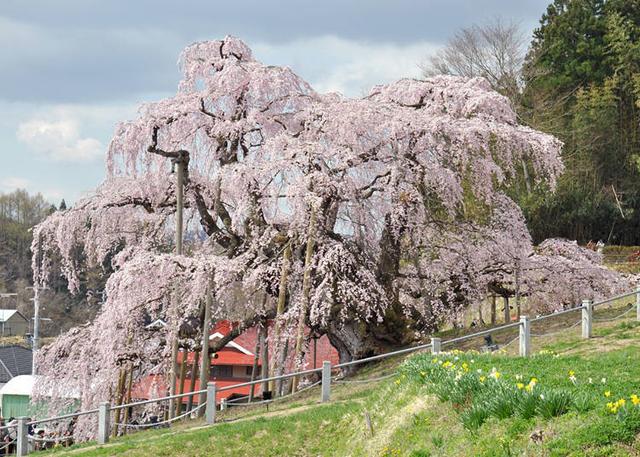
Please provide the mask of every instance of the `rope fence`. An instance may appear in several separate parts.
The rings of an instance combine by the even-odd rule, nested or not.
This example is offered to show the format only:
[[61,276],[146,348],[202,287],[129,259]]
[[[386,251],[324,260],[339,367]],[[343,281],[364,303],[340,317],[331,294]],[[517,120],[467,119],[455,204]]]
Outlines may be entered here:
[[337,384],[359,384],[377,382],[391,378],[397,375],[397,371],[389,374],[378,377],[359,380],[336,379],[332,380]]
[[628,309],[622,313],[616,316],[609,318],[602,318],[598,319],[594,317],[594,322],[610,322],[619,319],[624,316],[628,314],[632,311],[636,310],[636,308],[632,306]]
[[115,427],[120,427],[134,429],[153,428],[165,425],[166,424],[170,424],[174,422],[189,416],[206,406],[206,402],[180,415],[163,421],[151,423],[142,424],[122,423],[114,423]]
[[576,327],[582,323],[582,320],[578,320],[578,321],[566,328],[563,328],[556,331],[553,331],[539,334],[535,333],[531,333],[529,334],[533,337],[546,337],[560,335],[558,334],[564,333],[568,330],[570,330]]
[[[510,323],[442,341],[438,338],[432,338],[430,343],[404,348],[399,350],[334,365],[325,361],[322,367],[284,374],[283,375],[225,386],[218,388],[213,381],[207,385],[207,389],[125,404],[111,406],[106,402],[101,404],[99,408],[50,418],[29,421],[25,418],[18,418],[18,425],[4,426],[0,429],[12,429],[17,431],[17,438],[10,443],[5,444],[5,448],[15,443],[17,448],[16,455],[21,456],[29,453],[29,442],[51,442],[57,440],[27,435],[28,426],[48,423],[93,414],[98,414],[98,429],[97,438],[98,444],[107,443],[110,433],[112,411],[198,395],[206,394],[206,402],[178,416],[159,422],[143,424],[113,422],[116,431],[121,427],[127,429],[140,429],[167,425],[205,409],[205,420],[207,424],[214,424],[217,408],[216,393],[261,384],[266,382],[321,373],[320,380],[290,394],[272,399],[243,403],[225,400],[225,405],[246,407],[272,403],[290,398],[319,385],[321,386],[321,402],[328,402],[330,398],[331,384],[365,383],[378,382],[396,376],[396,372],[372,378],[358,380],[332,379],[331,370],[340,369],[424,350],[439,353],[442,346],[454,344],[511,329],[519,328],[519,334],[499,347],[503,349],[513,344],[516,340],[520,341],[520,356],[529,356],[531,348],[530,337],[546,337],[563,333],[581,324],[583,338],[590,338],[593,322],[609,322],[625,316],[635,308],[640,321],[640,287],[633,291],[595,302],[585,300],[581,305],[545,315],[529,318],[523,315],[519,322]],[[582,319],[557,331],[542,333],[531,333],[531,324],[570,313],[582,311]],[[594,307],[615,301],[636,295],[636,304],[615,317],[594,319],[593,312]],[[58,437],[57,441],[72,440],[72,437]],[[225,421],[238,420],[234,418]]]

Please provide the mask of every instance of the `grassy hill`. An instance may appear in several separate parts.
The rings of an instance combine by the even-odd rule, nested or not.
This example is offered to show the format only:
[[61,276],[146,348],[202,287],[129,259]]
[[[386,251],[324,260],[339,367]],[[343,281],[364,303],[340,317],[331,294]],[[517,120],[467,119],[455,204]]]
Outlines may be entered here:
[[[331,404],[319,405],[317,387],[305,392],[295,399],[270,405],[268,413],[264,406],[231,409],[220,414],[221,423],[211,427],[191,422],[169,429],[157,430],[121,437],[100,448],[89,443],[83,447],[51,451],[55,455],[96,456],[284,456],[634,456],[640,454],[640,406],[636,406],[640,391],[640,329],[633,311],[624,318],[594,325],[594,339],[586,341],[580,338],[578,326],[547,337],[535,339],[537,355],[526,359],[507,354],[449,353],[437,357],[424,353],[367,367],[349,381],[380,377],[393,372],[393,377],[373,382],[341,383],[334,385]],[[367,425],[366,416],[370,417],[371,427]]]

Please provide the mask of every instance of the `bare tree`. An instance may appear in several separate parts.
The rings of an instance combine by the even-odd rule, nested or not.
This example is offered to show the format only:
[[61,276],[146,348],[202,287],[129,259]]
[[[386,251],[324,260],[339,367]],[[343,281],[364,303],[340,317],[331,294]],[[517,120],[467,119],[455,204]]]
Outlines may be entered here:
[[519,24],[511,21],[507,22],[500,18],[495,18],[484,25],[474,25],[460,30],[447,42],[446,46],[434,55],[428,58],[426,63],[422,67],[424,76],[428,77],[440,74],[456,75],[467,77],[482,77],[488,80],[493,89],[505,95],[515,103],[519,99],[522,85],[522,75],[521,71],[526,49],[526,41],[525,36]]

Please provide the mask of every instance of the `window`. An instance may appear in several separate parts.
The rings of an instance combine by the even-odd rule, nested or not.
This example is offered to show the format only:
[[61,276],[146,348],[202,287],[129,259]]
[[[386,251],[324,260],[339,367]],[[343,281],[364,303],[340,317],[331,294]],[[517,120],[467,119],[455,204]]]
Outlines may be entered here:
[[253,367],[251,366],[247,366],[246,369],[246,373],[245,373],[247,377],[251,377],[253,371]]
[[211,367],[210,373],[211,377],[220,378],[229,378],[233,377],[233,366],[227,365],[215,365]]

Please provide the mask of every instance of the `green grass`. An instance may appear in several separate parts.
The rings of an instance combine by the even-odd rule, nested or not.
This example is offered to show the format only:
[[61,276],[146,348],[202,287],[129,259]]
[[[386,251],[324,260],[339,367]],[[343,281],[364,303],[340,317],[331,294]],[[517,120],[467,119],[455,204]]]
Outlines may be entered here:
[[320,406],[298,413],[294,416],[260,418],[236,423],[220,424],[212,428],[202,428],[188,433],[176,434],[167,432],[155,434],[151,437],[141,434],[116,441],[111,445],[80,452],[75,455],[90,456],[110,456],[114,455],[139,456],[201,456],[208,455],[242,456],[253,455],[276,456],[290,455],[293,450],[304,449],[307,455],[322,455],[326,448],[328,437],[339,433],[343,417],[357,409],[358,403],[352,402],[326,406]]
[[[333,387],[331,404],[318,406],[318,389],[313,389],[294,401],[273,405],[266,416],[264,407],[226,412],[220,417],[231,422],[188,430],[158,430],[121,437],[102,447],[89,444],[85,449],[59,450],[52,455],[103,456],[210,456],[460,456],[631,456],[640,454],[640,407],[630,408],[630,394],[640,394],[640,326],[629,318],[622,322],[595,324],[593,340],[580,340],[579,327],[550,338],[534,339],[535,347],[545,352],[526,359],[507,355],[467,353],[439,357],[458,365],[467,364],[469,379],[441,378],[425,369],[432,364],[433,356],[421,353],[405,360],[397,377],[372,384],[340,384]],[[392,371],[401,359],[366,368],[357,375],[361,378],[374,377]],[[494,368],[499,374],[499,389],[490,390],[479,385],[479,377],[488,375]],[[538,380],[532,392],[545,395],[545,400],[524,395],[524,389],[518,389],[517,383],[528,384],[532,377]],[[614,415],[606,404],[624,397],[628,404]],[[364,412],[371,418],[373,435],[365,425]],[[568,378],[571,371],[575,377],[575,383]]]

